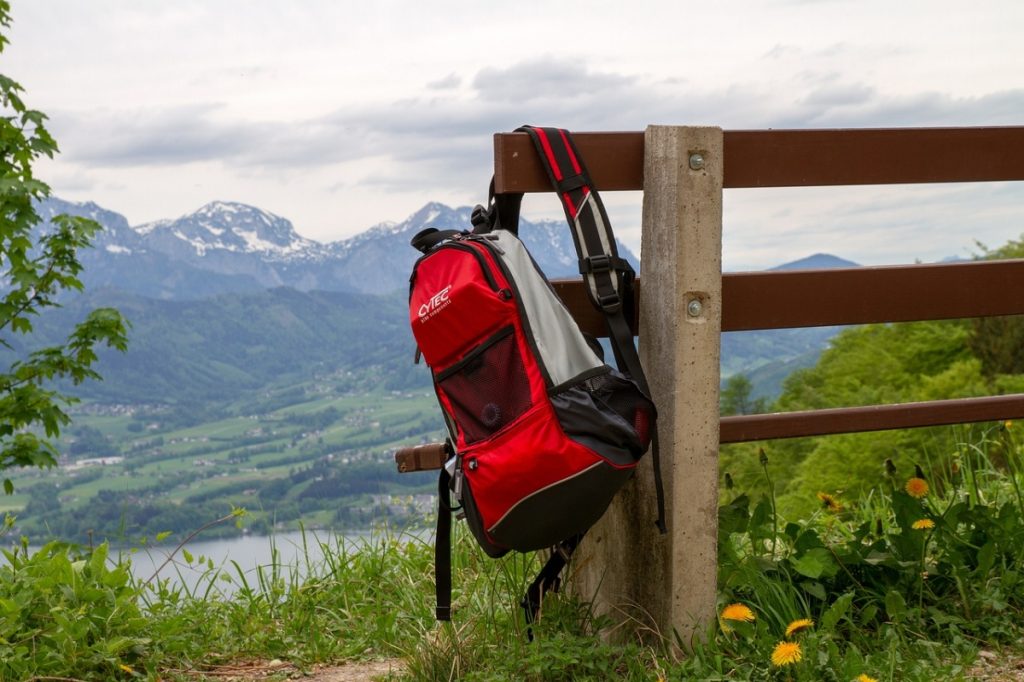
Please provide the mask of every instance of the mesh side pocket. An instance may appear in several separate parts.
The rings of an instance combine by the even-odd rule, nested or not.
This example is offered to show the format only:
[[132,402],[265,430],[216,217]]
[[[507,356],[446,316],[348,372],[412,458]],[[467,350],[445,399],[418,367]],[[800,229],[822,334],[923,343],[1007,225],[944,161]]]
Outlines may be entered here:
[[594,399],[608,407],[630,424],[635,432],[640,445],[638,456],[643,454],[649,446],[657,413],[651,400],[642,393],[635,383],[613,370],[606,375],[595,378],[589,381]]
[[490,338],[457,363],[437,375],[437,383],[452,405],[454,419],[467,444],[484,440],[512,422],[529,409],[531,403],[529,383],[513,330],[510,326]]

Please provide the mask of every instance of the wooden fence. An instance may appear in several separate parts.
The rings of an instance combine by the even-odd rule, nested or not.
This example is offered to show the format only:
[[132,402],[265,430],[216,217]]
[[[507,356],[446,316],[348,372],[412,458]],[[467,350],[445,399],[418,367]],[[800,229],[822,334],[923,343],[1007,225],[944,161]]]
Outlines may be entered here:
[[[674,628],[685,642],[715,616],[717,452],[721,443],[1019,418],[1024,418],[1024,394],[909,404],[843,408],[793,413],[718,417],[719,332],[1024,314],[1024,260],[846,269],[721,274],[721,190],[731,188],[1004,181],[1024,181],[1024,127],[963,128],[723,131],[716,128],[652,127],[645,132],[574,134],[596,186],[602,190],[644,190],[643,281],[638,289],[636,330],[661,417],[664,474],[669,496],[671,532],[666,539],[638,520],[652,506],[651,477],[640,474],[633,490],[627,489],[585,542],[581,589],[608,609],[635,609],[663,632]],[[498,193],[550,192],[550,183],[526,134],[509,132],[494,137],[495,181]],[[554,286],[581,325],[593,334],[604,334],[603,321],[587,301],[581,282],[559,281]]]

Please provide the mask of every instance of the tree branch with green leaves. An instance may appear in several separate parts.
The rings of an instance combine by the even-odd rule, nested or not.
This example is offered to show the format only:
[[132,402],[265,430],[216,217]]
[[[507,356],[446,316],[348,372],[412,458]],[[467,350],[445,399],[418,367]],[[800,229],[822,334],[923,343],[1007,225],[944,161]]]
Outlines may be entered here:
[[[47,118],[44,113],[28,108],[23,99],[24,90],[16,81],[0,74],[0,344],[13,351],[12,334],[30,338],[34,320],[47,308],[59,307],[62,297],[82,290],[80,251],[90,247],[101,225],[86,218],[61,215],[44,225],[37,209],[38,203],[50,195],[50,186],[35,177],[32,165],[42,157],[53,158],[59,148],[45,126]],[[74,327],[62,344],[25,350],[5,371],[0,371],[0,470],[24,466],[53,467],[59,456],[54,443],[70,420],[66,409],[78,400],[53,386],[62,379],[76,384],[101,377],[93,367],[98,360],[97,349],[104,346],[123,351],[127,348],[127,323],[116,309],[99,307]],[[11,21],[9,1],[0,0],[0,29],[9,29]],[[5,493],[13,493],[13,484],[6,478],[3,483]],[[0,33],[0,54],[9,41]]]

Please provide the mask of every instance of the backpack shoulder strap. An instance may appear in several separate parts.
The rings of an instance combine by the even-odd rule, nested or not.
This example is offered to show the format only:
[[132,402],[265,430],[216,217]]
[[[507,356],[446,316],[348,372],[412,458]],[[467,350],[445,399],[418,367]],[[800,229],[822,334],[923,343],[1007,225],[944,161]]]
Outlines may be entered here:
[[579,269],[584,278],[588,295],[593,305],[607,314],[621,309],[625,302],[624,295],[631,285],[635,273],[628,262],[619,257],[613,233],[604,206],[568,131],[562,129],[524,126],[516,130],[529,134],[547,171],[549,178],[561,201],[570,227],[579,260]]
[[[592,304],[604,314],[619,370],[630,375],[644,393],[650,396],[650,389],[638,356],[628,320],[632,317],[634,270],[625,259],[620,258],[612,229],[603,204],[569,132],[563,129],[523,126],[516,130],[529,134],[552,183],[562,203],[572,234],[588,296]],[[652,449],[658,509],[658,528],[665,533],[665,522],[663,486],[661,478],[657,434],[655,429]]]

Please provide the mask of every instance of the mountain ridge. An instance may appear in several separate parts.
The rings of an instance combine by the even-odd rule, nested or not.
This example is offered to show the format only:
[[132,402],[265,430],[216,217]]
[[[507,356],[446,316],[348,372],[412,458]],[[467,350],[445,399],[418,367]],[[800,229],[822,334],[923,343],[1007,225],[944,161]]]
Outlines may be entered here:
[[[96,219],[104,228],[95,239],[94,247],[81,253],[86,268],[82,276],[87,288],[117,288],[157,299],[188,299],[286,286],[303,291],[331,291],[382,294],[404,289],[418,253],[408,244],[412,236],[426,227],[463,230],[470,226],[471,207],[451,207],[431,201],[400,222],[383,221],[349,238],[324,243],[300,236],[288,219],[244,203],[216,200],[177,218],[152,221],[132,227],[122,215],[91,202],[78,203],[50,197],[38,207],[45,225],[59,212]],[[548,277],[578,276],[575,251],[569,229],[560,221],[523,221],[520,226],[520,235]],[[619,253],[638,268],[638,258],[619,241]]]

